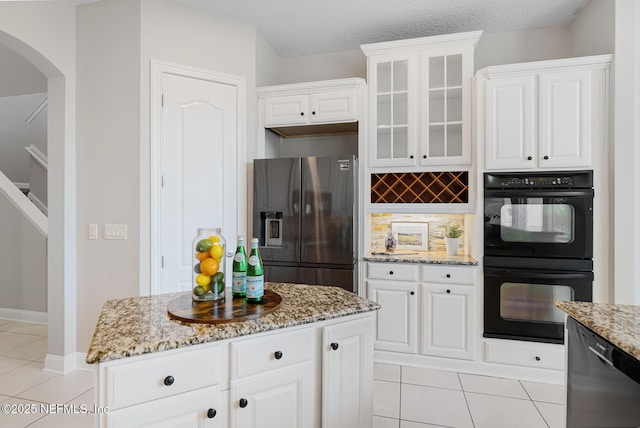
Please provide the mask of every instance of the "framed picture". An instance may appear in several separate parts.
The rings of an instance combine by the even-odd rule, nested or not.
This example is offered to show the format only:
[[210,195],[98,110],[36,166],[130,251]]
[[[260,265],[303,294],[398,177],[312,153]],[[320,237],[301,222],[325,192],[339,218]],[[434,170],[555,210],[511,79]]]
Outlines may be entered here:
[[428,251],[429,222],[392,222],[391,225],[393,234],[397,241],[397,249]]

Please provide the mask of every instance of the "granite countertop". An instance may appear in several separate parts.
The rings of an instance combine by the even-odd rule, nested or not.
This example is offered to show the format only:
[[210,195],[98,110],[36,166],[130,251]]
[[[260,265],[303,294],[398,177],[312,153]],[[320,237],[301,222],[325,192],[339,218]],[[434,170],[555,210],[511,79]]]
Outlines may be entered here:
[[577,321],[636,358],[640,361],[640,306],[568,301],[555,302],[556,306],[564,311]]
[[167,313],[168,303],[185,294],[185,292],[111,300],[104,303],[85,361],[90,364],[221,340],[294,326],[371,311],[379,309],[380,305],[337,287],[319,286],[267,282],[264,287],[279,294],[283,298],[279,308],[258,319],[220,324],[206,324],[188,323],[170,319]]
[[477,260],[467,255],[459,254],[461,255],[451,256],[445,251],[418,251],[398,250],[388,253],[383,250],[371,250],[363,259],[367,261],[378,262],[405,263],[436,264],[455,265],[470,265],[475,266],[479,264]]

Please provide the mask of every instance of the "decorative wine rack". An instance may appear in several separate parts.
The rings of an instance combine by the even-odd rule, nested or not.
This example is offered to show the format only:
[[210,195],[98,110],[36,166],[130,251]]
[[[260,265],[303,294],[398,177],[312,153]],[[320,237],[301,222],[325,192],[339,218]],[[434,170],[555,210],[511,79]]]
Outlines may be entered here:
[[404,203],[408,204],[427,203],[468,203],[469,193],[469,171],[443,172],[403,173],[379,173],[371,174],[371,203]]

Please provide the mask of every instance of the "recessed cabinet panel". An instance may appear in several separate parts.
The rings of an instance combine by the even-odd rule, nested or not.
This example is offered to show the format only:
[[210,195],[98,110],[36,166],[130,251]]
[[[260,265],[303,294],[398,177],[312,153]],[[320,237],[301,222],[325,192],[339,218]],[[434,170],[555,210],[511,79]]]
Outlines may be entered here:
[[572,71],[568,72],[541,74],[539,78],[540,96],[539,100],[540,124],[540,167],[554,167],[587,166],[591,165],[591,120],[592,115],[591,86],[591,71]]
[[305,113],[308,101],[306,95],[295,95],[289,96],[270,97],[265,100],[265,126],[291,125],[307,123],[307,117],[305,117]]
[[535,81],[533,76],[522,76],[496,79],[487,81],[486,85],[485,102],[486,128],[485,126],[486,158],[486,169],[515,168],[532,168],[534,164],[533,159],[538,154],[534,152],[535,131],[534,126],[534,89]]
[[379,303],[382,308],[376,312],[377,317],[375,339],[375,348],[381,350],[395,351],[409,353],[416,353],[417,336],[416,332],[417,322],[416,316],[417,312],[417,284],[410,282],[369,280],[368,285],[368,298]]

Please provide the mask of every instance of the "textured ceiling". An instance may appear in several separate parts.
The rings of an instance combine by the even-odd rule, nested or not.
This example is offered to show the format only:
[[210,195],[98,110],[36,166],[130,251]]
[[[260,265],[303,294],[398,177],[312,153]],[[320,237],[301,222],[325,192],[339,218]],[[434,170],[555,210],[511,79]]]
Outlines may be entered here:
[[229,17],[255,26],[278,54],[285,57],[292,57],[357,49],[361,44],[484,29],[485,33],[521,30],[567,24],[590,0],[315,0],[173,0],[178,3],[208,10],[219,15]]

